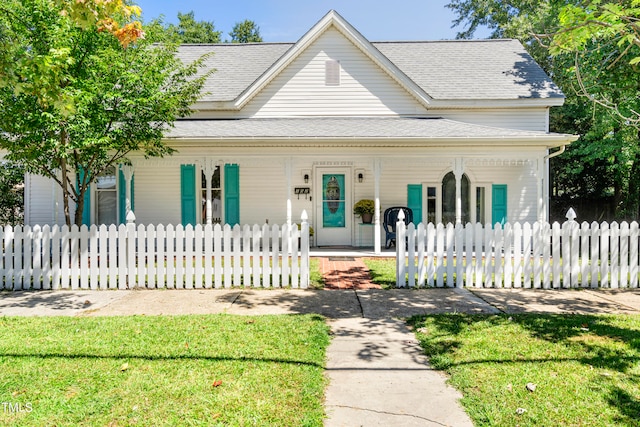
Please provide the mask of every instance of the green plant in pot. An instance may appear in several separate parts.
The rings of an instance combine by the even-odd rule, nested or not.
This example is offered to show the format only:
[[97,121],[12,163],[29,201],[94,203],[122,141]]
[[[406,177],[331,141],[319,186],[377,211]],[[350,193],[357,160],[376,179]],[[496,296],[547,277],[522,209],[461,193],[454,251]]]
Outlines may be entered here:
[[355,204],[353,210],[355,214],[361,216],[363,223],[371,223],[373,216],[375,213],[375,201],[368,199],[362,199]]

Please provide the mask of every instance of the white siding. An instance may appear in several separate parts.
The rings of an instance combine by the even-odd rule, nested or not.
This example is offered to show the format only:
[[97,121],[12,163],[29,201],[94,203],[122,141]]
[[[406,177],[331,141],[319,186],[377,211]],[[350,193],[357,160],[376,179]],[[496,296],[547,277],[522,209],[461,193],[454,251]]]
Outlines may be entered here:
[[27,175],[25,182],[25,205],[27,209],[25,213],[25,224],[31,225],[46,224],[52,224],[54,220],[54,201],[51,180],[37,175]]
[[432,110],[431,114],[448,119],[469,123],[487,126],[532,131],[548,131],[547,126],[547,120],[548,110],[545,108],[515,108],[511,109],[446,110],[436,112]]
[[[283,167],[277,162],[267,162],[267,164],[261,165],[251,162],[239,163],[240,177],[240,223],[255,224],[264,224],[267,219],[270,224],[283,224],[286,220],[286,179]],[[299,216],[291,218],[295,222],[299,222]]]
[[[271,117],[286,116],[381,115],[415,114],[424,113],[425,109],[405,90],[360,50],[335,29],[330,29],[323,34],[298,57],[290,64],[242,110],[242,116]],[[330,59],[341,61],[340,86],[325,86],[325,61]]]
[[[24,222],[28,225],[35,225],[54,224],[63,225],[65,221],[62,196],[62,190],[58,184],[51,179],[37,175],[25,175],[25,217]],[[72,203],[71,209],[72,221],[75,206]]]
[[180,166],[179,162],[160,165],[152,161],[147,163],[141,162],[135,164],[134,173],[134,199],[136,223],[143,224],[177,224],[181,222],[180,175]]

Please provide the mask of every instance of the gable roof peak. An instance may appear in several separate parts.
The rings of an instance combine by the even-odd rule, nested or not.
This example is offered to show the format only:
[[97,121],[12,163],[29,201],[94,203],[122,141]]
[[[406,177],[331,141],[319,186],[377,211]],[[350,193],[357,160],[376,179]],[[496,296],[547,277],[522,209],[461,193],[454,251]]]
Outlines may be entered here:
[[334,28],[359,49],[390,76],[404,87],[417,98],[419,102],[427,106],[432,98],[412,81],[394,64],[354,27],[336,11],[331,9],[263,74],[236,99],[235,108],[240,109],[275,77],[279,72],[285,68],[329,29]]

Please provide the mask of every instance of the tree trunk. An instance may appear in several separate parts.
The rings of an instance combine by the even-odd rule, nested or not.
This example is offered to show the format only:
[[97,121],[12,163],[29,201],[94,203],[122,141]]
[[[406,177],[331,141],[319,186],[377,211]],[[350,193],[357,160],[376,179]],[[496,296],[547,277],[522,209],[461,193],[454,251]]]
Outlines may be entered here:
[[66,224],[70,227],[71,225],[71,220],[69,204],[70,195],[69,192],[67,178],[67,170],[66,159],[62,158],[61,161],[61,172],[62,174],[61,178],[63,194],[63,206]]

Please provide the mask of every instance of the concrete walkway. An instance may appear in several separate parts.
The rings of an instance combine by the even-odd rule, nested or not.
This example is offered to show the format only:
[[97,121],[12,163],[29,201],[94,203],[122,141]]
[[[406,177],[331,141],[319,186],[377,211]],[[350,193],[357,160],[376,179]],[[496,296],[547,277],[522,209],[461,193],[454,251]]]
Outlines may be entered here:
[[640,290],[550,290],[472,289],[381,290],[356,288],[347,290],[264,290],[242,289],[203,290],[62,291],[0,292],[0,315],[31,316],[49,316],[166,315],[224,313],[243,315],[317,313],[327,317],[333,333],[333,339],[328,349],[327,374],[330,381],[326,394],[327,426],[472,426],[471,421],[458,403],[460,395],[446,383],[445,375],[431,369],[414,336],[402,319],[417,314],[454,313],[519,313],[528,312],[597,314],[602,313],[640,313]]

